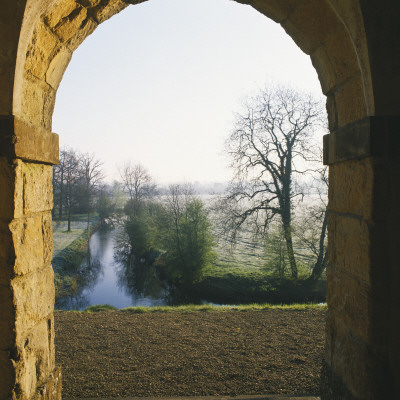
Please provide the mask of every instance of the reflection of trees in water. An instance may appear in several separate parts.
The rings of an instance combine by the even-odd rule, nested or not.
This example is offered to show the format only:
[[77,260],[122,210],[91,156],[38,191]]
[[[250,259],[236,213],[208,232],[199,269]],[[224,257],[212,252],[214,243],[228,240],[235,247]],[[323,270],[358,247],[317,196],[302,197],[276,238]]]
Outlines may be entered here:
[[146,297],[155,300],[164,300],[164,304],[171,305],[176,305],[192,303],[200,303],[200,300],[192,293],[184,293],[177,287],[166,279],[162,279],[154,263],[156,257],[153,253],[148,256],[148,260],[143,259],[139,259],[135,256],[127,234],[122,231],[115,237],[114,258],[118,263],[118,268],[116,272],[118,281],[118,287],[125,292],[125,294],[136,298],[140,297],[142,298]]
[[154,299],[161,299],[165,298],[168,292],[167,284],[159,278],[155,267],[152,263],[143,259],[139,260],[131,251],[131,247],[126,235],[122,232],[115,237],[114,257],[118,264],[118,268],[116,272],[118,281],[117,282],[119,288],[124,290],[125,294],[136,297],[148,297]]
[[75,276],[76,284],[76,288],[74,292],[56,299],[55,306],[59,309],[83,309],[89,306],[88,294],[83,293],[86,292],[90,292],[96,284],[100,275],[103,271],[102,265],[99,257],[93,257],[90,245],[88,245],[87,253],[84,260],[75,271],[65,271],[65,275]]

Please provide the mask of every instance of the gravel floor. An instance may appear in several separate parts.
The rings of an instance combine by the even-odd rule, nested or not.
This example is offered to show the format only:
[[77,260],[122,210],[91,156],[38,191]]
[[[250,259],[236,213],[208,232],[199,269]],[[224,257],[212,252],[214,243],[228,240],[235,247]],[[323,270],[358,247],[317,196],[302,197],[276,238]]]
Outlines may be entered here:
[[324,322],[327,311],[317,310],[291,311],[286,310],[269,310],[265,311],[247,311],[133,314],[117,312],[81,313],[59,311],[55,313],[56,329],[56,361],[63,366],[63,398],[106,397],[193,396],[215,395],[278,394],[317,395],[319,391],[319,377],[324,348]]

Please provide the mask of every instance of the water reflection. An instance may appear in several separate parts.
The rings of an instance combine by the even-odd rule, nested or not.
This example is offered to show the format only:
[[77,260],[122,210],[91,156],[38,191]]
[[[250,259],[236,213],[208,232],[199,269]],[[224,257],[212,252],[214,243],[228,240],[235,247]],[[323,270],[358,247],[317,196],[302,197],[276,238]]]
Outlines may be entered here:
[[71,270],[67,272],[73,276],[75,284],[72,288],[71,293],[56,299],[56,303],[55,305],[57,309],[69,310],[73,309],[80,310],[84,309],[91,305],[88,293],[94,289],[103,271],[103,267],[99,258],[93,257],[91,243],[89,243],[86,256],[85,258],[76,271],[71,274]]
[[152,300],[153,305],[159,304],[157,305],[165,304],[168,294],[168,288],[165,282],[162,282],[159,278],[155,267],[145,261],[137,260],[134,255],[130,255],[122,262],[120,262],[119,267],[116,272],[118,280],[118,286],[128,295],[136,299],[143,298],[141,299],[147,298]]
[[130,252],[130,247],[122,230],[117,228],[112,230],[100,230],[94,233],[90,239],[88,251],[84,260],[74,273],[76,284],[72,293],[56,299],[56,308],[65,310],[72,309],[81,310],[91,305],[100,304],[109,304],[119,308],[134,306],[143,306],[164,305],[169,302],[170,292],[167,284],[160,279],[155,266],[143,260],[137,260]]

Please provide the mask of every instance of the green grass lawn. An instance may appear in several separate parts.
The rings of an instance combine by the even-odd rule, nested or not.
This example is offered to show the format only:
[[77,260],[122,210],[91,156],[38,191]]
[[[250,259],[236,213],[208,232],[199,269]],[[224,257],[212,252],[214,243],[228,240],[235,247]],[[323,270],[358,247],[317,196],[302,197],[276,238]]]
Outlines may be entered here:
[[87,227],[87,222],[83,221],[71,221],[71,230],[69,233],[67,230],[67,221],[53,221],[53,230],[54,252],[53,257],[57,255],[62,250],[71,244],[75,240],[84,233]]

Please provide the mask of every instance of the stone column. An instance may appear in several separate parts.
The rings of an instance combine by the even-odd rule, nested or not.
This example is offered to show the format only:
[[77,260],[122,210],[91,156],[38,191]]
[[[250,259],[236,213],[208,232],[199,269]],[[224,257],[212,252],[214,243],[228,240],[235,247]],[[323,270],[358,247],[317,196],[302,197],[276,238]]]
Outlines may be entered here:
[[324,138],[324,162],[330,166],[329,197],[329,248],[328,289],[327,348],[322,377],[321,400],[342,399],[372,400],[400,398],[400,257],[400,163],[400,117],[369,117],[339,129]]
[[51,264],[53,249],[51,210],[53,205],[52,184],[52,165],[58,163],[58,136],[44,130],[30,127],[13,117],[0,117],[0,305],[0,399],[61,399],[61,370],[55,368],[54,333],[53,311],[54,307],[54,289],[53,272]]

